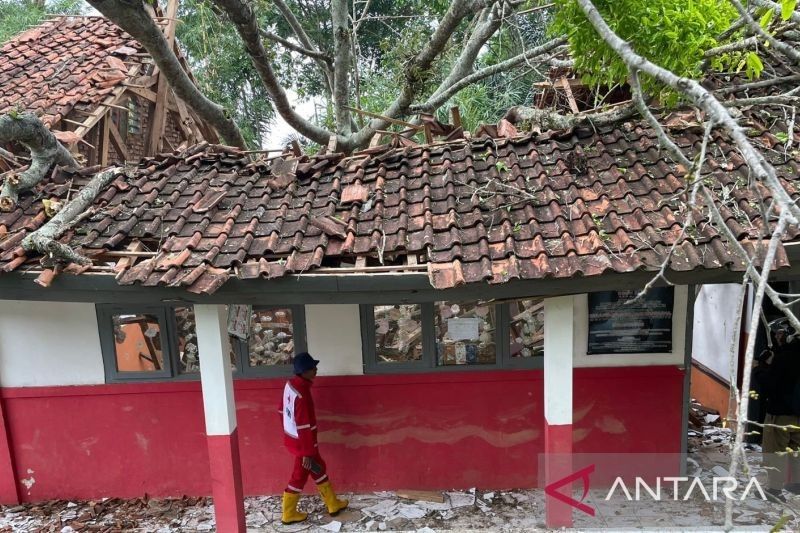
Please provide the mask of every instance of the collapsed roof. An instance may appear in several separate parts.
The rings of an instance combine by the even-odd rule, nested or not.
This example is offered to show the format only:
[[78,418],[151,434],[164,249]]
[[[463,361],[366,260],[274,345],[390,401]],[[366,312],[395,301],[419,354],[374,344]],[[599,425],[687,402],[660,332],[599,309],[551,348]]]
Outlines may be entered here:
[[[185,151],[143,160],[133,172],[121,172],[96,198],[92,206],[61,240],[94,260],[92,266],[67,265],[65,272],[93,271],[115,277],[120,284],[181,287],[195,293],[213,293],[229,279],[275,278],[314,272],[427,272],[432,287],[442,289],[472,283],[500,284],[515,279],[564,278],[599,275],[609,272],[658,271],[678,239],[668,270],[724,269],[743,270],[745,266],[709,221],[700,204],[696,209],[696,223],[683,232],[687,170],[671,162],[659,149],[654,132],[637,121],[594,129],[590,127],[501,138],[486,137],[407,147],[378,146],[350,156],[336,153],[313,156],[264,158],[219,145],[199,144]],[[768,190],[759,184],[749,185],[746,162],[723,136],[714,132],[708,160],[725,223],[750,253],[762,242]],[[19,242],[48,219],[43,200],[64,199],[88,180],[87,173],[60,173],[20,198],[20,205],[11,213],[0,213],[0,272],[39,270],[46,285],[55,273],[47,258],[26,255]],[[696,150],[702,141],[702,127],[690,111],[667,121],[679,146]],[[798,160],[777,150],[765,150],[790,194],[797,199]],[[752,130],[755,141],[770,149],[781,142],[763,126]],[[789,264],[783,248],[779,249],[776,267]],[[785,239],[797,239],[797,228],[791,228]]]

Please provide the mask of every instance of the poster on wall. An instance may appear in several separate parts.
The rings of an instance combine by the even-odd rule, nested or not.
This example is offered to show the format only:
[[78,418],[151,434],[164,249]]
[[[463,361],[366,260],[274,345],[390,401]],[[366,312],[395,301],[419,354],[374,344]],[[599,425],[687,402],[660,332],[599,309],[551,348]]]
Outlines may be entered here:
[[589,318],[587,354],[668,353],[672,353],[672,323],[674,303],[674,287],[650,288],[645,295],[637,299],[638,290],[611,291],[596,292],[588,294],[588,312]]
[[242,340],[247,340],[250,333],[250,319],[252,312],[252,307],[247,305],[228,305],[228,333],[233,336]]

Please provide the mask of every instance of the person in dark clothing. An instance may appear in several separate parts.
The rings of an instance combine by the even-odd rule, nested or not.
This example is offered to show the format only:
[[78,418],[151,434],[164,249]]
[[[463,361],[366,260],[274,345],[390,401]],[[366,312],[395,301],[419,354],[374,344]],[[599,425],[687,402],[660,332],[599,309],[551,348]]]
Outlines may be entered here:
[[[764,463],[768,468],[768,493],[777,498],[783,500],[782,489],[786,489],[794,493],[800,493],[800,461],[797,456],[800,449],[800,339],[796,339],[796,334],[788,325],[785,318],[770,325],[775,338],[772,360],[766,373],[764,386],[766,398],[766,414],[763,431],[763,445]],[[791,483],[787,484],[787,461],[791,463]]]

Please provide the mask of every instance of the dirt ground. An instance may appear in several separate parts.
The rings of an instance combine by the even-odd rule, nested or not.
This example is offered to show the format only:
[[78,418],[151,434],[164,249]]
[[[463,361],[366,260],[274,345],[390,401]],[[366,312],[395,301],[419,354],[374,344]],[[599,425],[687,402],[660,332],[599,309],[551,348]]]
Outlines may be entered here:
[[[484,491],[474,490],[442,493],[444,503],[400,498],[393,492],[342,495],[351,501],[350,509],[333,519],[327,516],[318,497],[305,495],[301,500],[300,509],[310,513],[308,522],[289,526],[280,525],[280,498],[276,496],[250,497],[245,501],[248,532],[407,531],[426,533],[445,531],[532,531],[544,529],[544,490]],[[154,499],[141,498],[132,500],[109,499],[87,502],[53,501],[0,508],[0,531],[38,532],[111,531],[178,532],[215,531],[213,507],[210,498]],[[680,496],[676,501],[667,490],[661,501],[631,501],[617,493],[607,502],[607,490],[591,490],[584,501],[596,510],[594,516],[575,511],[575,530],[719,531],[723,522],[724,502],[707,501],[697,492],[686,501]],[[785,493],[788,500],[785,505],[754,498],[737,501],[734,510],[735,530],[769,531],[776,526],[778,530],[800,531],[800,497]],[[708,481],[713,476],[724,475],[728,462],[728,432],[717,427],[690,433],[690,457],[687,474]],[[758,480],[766,479],[758,447],[754,447],[747,460]]]

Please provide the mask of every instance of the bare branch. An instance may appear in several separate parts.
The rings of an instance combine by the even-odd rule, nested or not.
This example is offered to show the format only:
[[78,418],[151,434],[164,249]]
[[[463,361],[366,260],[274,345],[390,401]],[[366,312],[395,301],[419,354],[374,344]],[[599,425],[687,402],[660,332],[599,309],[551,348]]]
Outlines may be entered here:
[[0,211],[10,211],[17,204],[19,192],[32,188],[42,180],[54,165],[59,165],[71,168],[76,168],[80,166],[66,148],[59,142],[48,128],[33,114],[26,113],[18,116],[4,115],[0,117],[0,142],[18,141],[29,149],[31,154],[31,163],[28,169],[18,174],[11,173],[7,175],[0,192]]
[[[632,90],[632,95],[637,108],[640,113],[655,131],[661,145],[668,150],[675,160],[682,164],[688,169],[692,166],[691,162],[674,142],[669,138],[661,125],[652,113],[645,102],[637,70],[629,67],[630,79],[630,83]],[[705,151],[705,143],[710,131],[711,122],[709,122],[709,128],[704,139],[703,151]]]
[[[479,11],[489,2],[480,0],[453,0],[424,48],[408,63],[405,69],[404,82],[396,99],[380,114],[386,117],[393,118],[407,113],[410,106],[422,87],[423,83],[429,72],[434,60],[442,53],[454,31],[466,17]],[[369,124],[345,140],[345,150],[366,145],[376,130],[385,129],[389,124],[381,119],[373,119]]]
[[769,42],[771,46],[791,59],[796,64],[800,65],[800,51],[789,45],[780,41],[765,31],[757,21],[755,21],[747,9],[743,6],[739,0],[730,0],[733,5],[747,24],[751,32]]
[[724,95],[746,91],[752,89],[757,89],[794,82],[800,81],[800,75],[790,75],[788,76],[780,77],[769,79],[738,85],[732,85],[728,87],[724,87],[718,90],[714,91],[714,95]]
[[259,31],[263,37],[279,44],[290,50],[294,51],[314,59],[318,59],[332,65],[333,61],[331,57],[321,52],[305,48],[303,46],[296,44],[273,33],[263,29]]
[[208,99],[190,79],[161,30],[146,9],[143,2],[123,2],[115,0],[87,0],[93,7],[112,20],[144,46],[157,65],[161,74],[166,77],[176,96],[182,100],[189,106],[204,120],[213,126],[227,142],[241,148],[246,148],[246,142],[234,120],[228,116],[222,107]]
[[460,79],[445,89],[431,96],[425,103],[412,106],[411,111],[415,113],[434,111],[443,105],[453,96],[464,88],[478,81],[528,62],[551,51],[567,41],[563,38],[556,38],[532,49],[494,65],[481,69]]
[[704,54],[704,58],[710,58],[716,56],[738,51],[757,47],[758,41],[757,37],[750,37],[746,39],[709,49]]
[[475,62],[481,49],[500,27],[502,23],[502,4],[486,8],[479,13],[477,24],[467,40],[459,56],[448,74],[431,96],[433,98],[457,82],[473,72]]
[[98,193],[119,174],[120,168],[112,167],[96,174],[87,185],[82,188],[78,194],[51,219],[37,230],[24,238],[21,244],[26,251],[35,251],[52,260],[57,260],[85,265],[91,262],[88,258],[82,256],[65,244],[58,242],[59,238],[81,218],[81,214],[92,204]]
[[260,33],[255,15],[249,3],[244,0],[214,0],[227,14],[235,26],[256,69],[278,112],[290,126],[313,141],[325,145],[332,134],[326,130],[299,115],[293,108],[271,65],[260,38]]
[[[319,53],[319,47],[314,44],[300,23],[286,3],[282,0],[275,0],[273,2],[292,29],[295,35],[305,49]],[[333,76],[334,78],[333,68],[330,63],[320,61],[319,64],[322,70],[328,93],[332,95],[333,89]]]
[[[779,13],[781,12],[781,5],[775,2],[767,0],[750,0],[753,4],[774,9]],[[800,13],[794,11],[791,15],[790,20],[796,23],[800,24]]]
[[[785,209],[781,211],[777,225],[770,240],[768,249],[763,263],[760,282],[757,286],[753,306],[757,310],[761,309],[769,275],[774,263],[775,255],[780,244],[786,228],[788,213]],[[738,420],[731,458],[731,465],[729,474],[735,478],[740,458],[744,461],[744,454],[743,445],[749,399],[751,372],[743,372],[741,401],[739,407]],[[756,335],[748,336],[743,367],[750,370],[753,364]],[[725,503],[725,521],[726,527],[732,527],[732,516],[733,504],[732,500]],[[751,319],[749,331],[754,332],[758,330],[759,312],[753,312]]]

